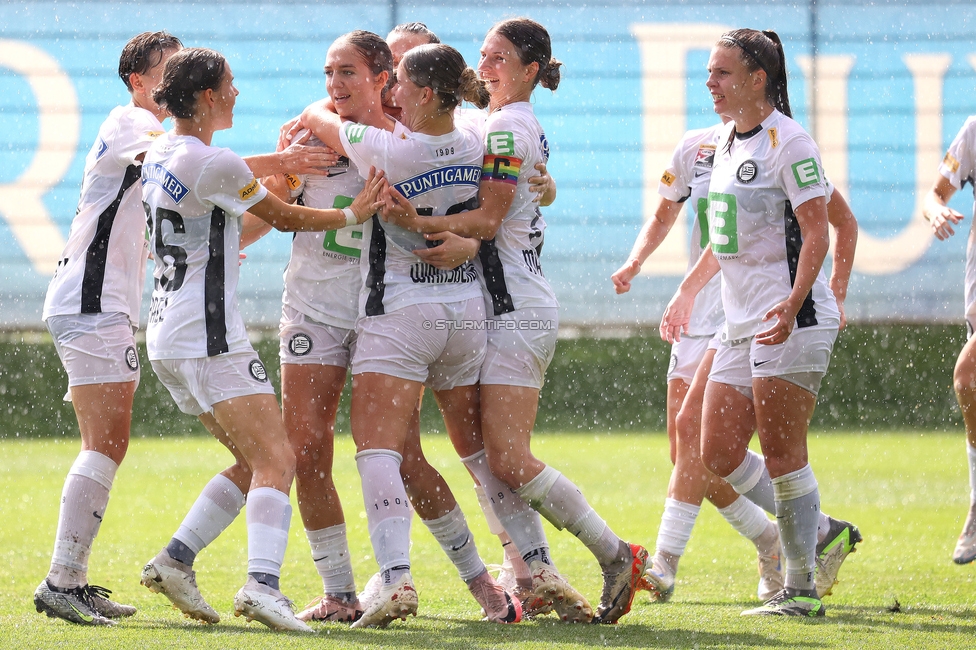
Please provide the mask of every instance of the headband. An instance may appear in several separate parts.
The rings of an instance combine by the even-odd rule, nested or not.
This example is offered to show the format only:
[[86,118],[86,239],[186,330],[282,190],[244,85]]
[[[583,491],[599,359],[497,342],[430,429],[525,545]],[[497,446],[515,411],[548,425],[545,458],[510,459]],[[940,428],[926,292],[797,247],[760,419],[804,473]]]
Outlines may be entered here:
[[768,70],[759,57],[757,53],[746,47],[744,43],[731,36],[723,35],[720,40],[728,42],[740,48],[744,52],[767,74],[767,78],[771,76]]

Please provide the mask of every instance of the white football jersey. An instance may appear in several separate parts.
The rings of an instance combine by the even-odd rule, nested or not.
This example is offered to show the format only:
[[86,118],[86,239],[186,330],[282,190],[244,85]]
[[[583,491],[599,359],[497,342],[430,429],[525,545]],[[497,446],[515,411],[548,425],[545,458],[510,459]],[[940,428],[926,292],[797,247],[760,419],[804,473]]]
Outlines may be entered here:
[[141,186],[138,182],[142,163],[137,159],[164,130],[154,114],[130,104],[114,108],[99,129],[96,140],[86,158],[84,177],[78,206],[61,259],[48,289],[43,310],[44,320],[51,316],[117,312],[126,314],[133,328],[138,326],[148,250]]
[[[976,157],[976,115],[968,118],[952,142],[939,168],[939,173],[944,177],[959,191],[968,183],[973,186],[974,196],[973,216],[976,220]],[[970,327],[976,329],[976,228],[971,224],[967,248],[965,279],[965,315]]]
[[[802,242],[801,232],[792,208],[817,197],[826,197],[826,189],[819,152],[814,142],[798,123],[774,110],[758,127],[747,133],[735,134],[730,147],[726,146],[735,124],[728,124],[718,144],[708,194],[709,242],[722,270],[722,294],[726,317],[726,341],[751,337],[769,327],[762,319],[769,309],[788,297],[792,289]],[[821,269],[812,289],[797,314],[796,327],[836,328],[840,324],[836,302]]]
[[[347,122],[339,132],[344,151],[365,179],[371,166],[385,171],[389,181],[421,214],[436,215],[452,214],[476,207],[484,150],[479,131],[471,121],[459,121],[452,132],[439,136],[405,132],[395,134],[378,128]],[[360,304],[360,315],[373,316],[414,304],[433,302],[454,302],[479,297],[481,293],[473,264],[469,261],[450,271],[439,270],[418,258],[412,251],[434,245],[419,234],[382,221],[375,216],[364,224],[363,237],[368,253],[366,263],[361,265],[364,283]]]
[[528,179],[536,174],[535,164],[548,162],[549,150],[545,135],[528,101],[507,105],[491,113],[484,124],[485,153],[481,178],[492,182],[510,183],[516,187],[513,201],[494,239],[483,241],[478,258],[481,280],[486,302],[486,314],[495,316],[521,309],[536,307],[558,307],[556,296],[544,275],[540,261],[546,224],[538,205],[532,199],[537,195],[529,189]]
[[256,180],[244,161],[229,149],[207,146],[197,138],[168,132],[157,140],[147,153],[142,175],[143,197],[147,214],[151,215],[151,239],[155,263],[154,284],[147,336],[149,359],[199,358],[251,349],[237,302],[241,215],[266,196],[267,190]]
[[[658,192],[663,198],[676,202],[685,202],[687,212],[692,216],[689,257],[686,277],[708,246],[707,202],[709,183],[719,140],[728,131],[722,123],[712,127],[688,131],[676,147],[671,160],[661,179]],[[696,296],[687,334],[694,337],[711,337],[718,331],[724,321],[721,294],[721,278],[716,274]]]

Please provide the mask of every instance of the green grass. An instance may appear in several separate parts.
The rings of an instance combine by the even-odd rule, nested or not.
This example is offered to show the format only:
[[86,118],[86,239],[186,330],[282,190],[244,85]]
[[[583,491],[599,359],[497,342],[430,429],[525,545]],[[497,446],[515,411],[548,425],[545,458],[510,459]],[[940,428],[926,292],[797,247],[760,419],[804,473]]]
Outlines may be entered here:
[[[213,440],[200,437],[135,440],[120,471],[90,567],[93,582],[111,587],[120,601],[137,605],[140,613],[113,629],[83,628],[48,619],[32,610],[31,593],[48,569],[62,480],[78,449],[74,438],[1,442],[0,450],[0,566],[6,567],[0,586],[0,648],[307,648],[328,647],[471,648],[626,647],[777,648],[972,648],[976,632],[976,565],[957,567],[949,559],[969,501],[962,435],[941,433],[831,434],[811,437],[811,449],[825,511],[858,523],[866,540],[844,567],[835,594],[827,599],[828,617],[820,621],[743,619],[738,613],[755,602],[755,552],[706,505],[684,558],[673,602],[654,606],[640,593],[630,614],[615,626],[569,626],[546,617],[513,627],[478,622],[477,606],[421,523],[414,521],[412,559],[421,601],[420,617],[384,630],[352,630],[338,624],[320,626],[317,638],[271,634],[258,624],[245,625],[231,615],[233,595],[245,578],[246,552],[243,516],[200,556],[197,566],[200,589],[225,619],[217,627],[188,623],[162,599],[139,585],[140,566],[166,542],[206,481],[231,459]],[[599,436],[591,434],[538,435],[533,446],[538,455],[573,479],[620,536],[653,547],[670,471],[664,435],[631,433]],[[376,568],[370,551],[351,441],[345,435],[338,440],[336,479],[345,505],[356,574],[360,587]],[[486,530],[466,474],[444,437],[432,434],[424,439],[430,458],[453,487],[488,562],[500,560],[501,552]],[[554,556],[563,573],[595,602],[600,594],[599,571],[591,555],[570,534],[549,529]],[[283,590],[301,605],[319,593],[320,582],[313,569],[296,510],[283,575]],[[901,612],[888,612],[897,600]]]

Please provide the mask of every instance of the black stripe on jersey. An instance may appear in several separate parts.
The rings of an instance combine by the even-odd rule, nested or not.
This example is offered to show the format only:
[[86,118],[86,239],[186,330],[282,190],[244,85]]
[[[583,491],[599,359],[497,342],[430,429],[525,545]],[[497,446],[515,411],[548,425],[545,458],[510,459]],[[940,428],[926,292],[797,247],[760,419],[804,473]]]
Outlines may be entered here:
[[507,288],[503,267],[498,252],[495,240],[483,240],[479,251],[479,255],[482,265],[486,288],[492,301],[494,316],[515,311],[512,298]]
[[366,280],[366,286],[369,292],[366,302],[365,311],[366,316],[372,316],[384,314],[385,310],[383,302],[385,291],[385,275],[386,269],[385,265],[387,253],[385,233],[378,218],[375,214],[372,218],[372,232],[369,247],[369,254],[368,259],[369,267]]
[[[787,260],[789,270],[791,287],[794,285],[798,266],[798,261],[802,244],[802,236],[801,231],[792,209],[791,203],[787,200],[784,213]],[[798,329],[818,325],[816,310],[811,289],[800,308],[796,318]]]
[[111,204],[99,215],[94,236],[87,250],[81,290],[81,313],[101,313],[101,300],[111,234],[116,216],[125,192],[140,178],[141,167],[137,165],[129,165],[126,169],[118,194]]
[[211,215],[208,245],[209,257],[205,270],[204,298],[205,310],[205,322],[208,356],[214,356],[228,352],[227,332],[225,310],[225,239],[226,215],[222,209],[215,207]]

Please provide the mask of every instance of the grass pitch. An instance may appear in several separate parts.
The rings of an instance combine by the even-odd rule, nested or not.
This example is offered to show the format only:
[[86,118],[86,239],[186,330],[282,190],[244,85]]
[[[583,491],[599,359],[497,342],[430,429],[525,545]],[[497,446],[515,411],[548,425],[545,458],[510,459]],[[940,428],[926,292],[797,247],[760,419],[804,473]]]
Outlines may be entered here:
[[[551,616],[510,627],[478,621],[478,607],[423,525],[414,519],[412,560],[421,602],[420,616],[385,630],[352,630],[340,624],[319,625],[317,637],[273,633],[232,616],[232,597],[246,577],[246,534],[243,515],[197,559],[200,589],[224,619],[211,628],[187,621],[162,598],[139,585],[140,568],[169,538],[207,480],[230,462],[230,456],[213,440],[201,437],[134,440],[116,482],[90,567],[91,582],[112,588],[119,601],[137,605],[140,613],[112,629],[78,627],[35,613],[30,597],[49,564],[62,481],[78,450],[77,439],[0,441],[0,565],[5,567],[0,585],[0,648],[312,648],[316,647],[481,648],[611,647],[616,648],[824,648],[972,648],[976,637],[976,565],[958,567],[949,560],[969,502],[962,433],[830,434],[811,436],[811,453],[825,511],[858,524],[866,540],[843,567],[834,595],[826,599],[827,618],[816,621],[740,618],[740,611],[755,604],[756,573],[754,551],[706,504],[681,565],[673,602],[654,606],[640,593],[631,612],[617,626],[575,626],[557,623]],[[619,535],[653,549],[670,471],[665,435],[633,434],[539,434],[533,444],[537,455],[569,476]],[[337,441],[336,479],[345,508],[356,575],[360,588],[374,571],[351,440],[345,435]],[[501,551],[487,530],[465,472],[443,435],[424,438],[428,456],[454,489],[488,563],[500,561]],[[553,554],[562,572],[597,605],[601,588],[599,569],[589,552],[568,533],[549,529]],[[296,507],[282,581],[283,590],[301,606],[320,592],[321,583],[312,566]]]

